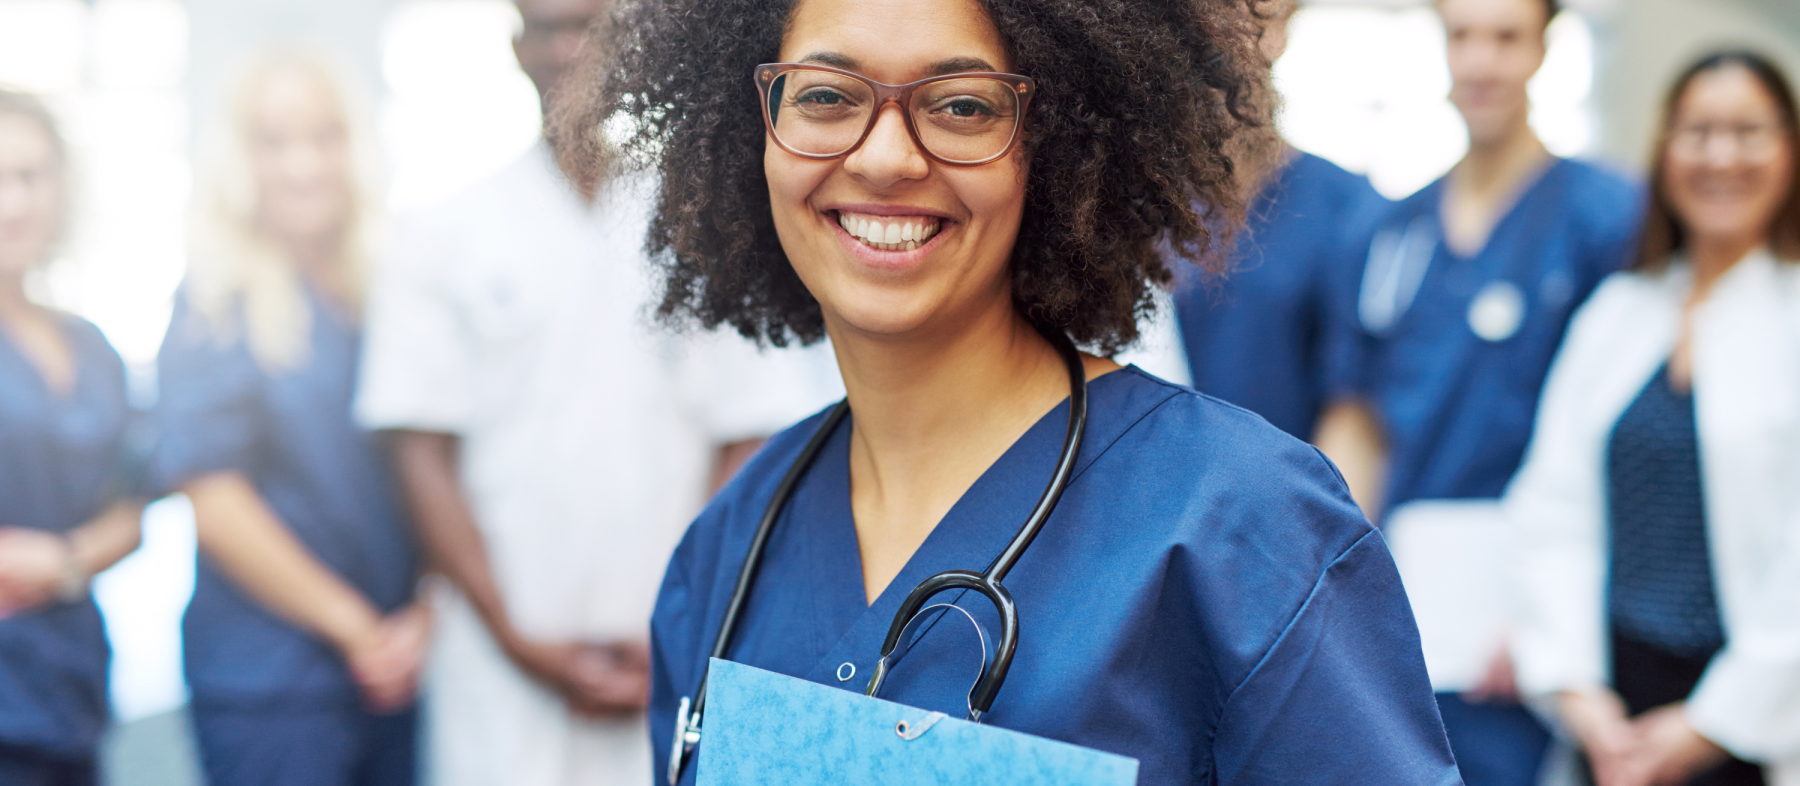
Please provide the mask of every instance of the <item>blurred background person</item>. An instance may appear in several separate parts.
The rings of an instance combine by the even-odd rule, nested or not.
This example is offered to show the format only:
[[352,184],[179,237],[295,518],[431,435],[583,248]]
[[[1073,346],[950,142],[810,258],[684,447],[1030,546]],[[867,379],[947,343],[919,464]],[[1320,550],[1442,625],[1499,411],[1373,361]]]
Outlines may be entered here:
[[1609,279],[1579,313],[1552,370],[1528,459],[1506,496],[1507,511],[1525,536],[1523,571],[1526,604],[1516,642],[1521,686],[1531,695],[1556,695],[1561,718],[1584,747],[1599,785],[1800,783],[1800,475],[1800,138],[1792,89],[1773,63],[1753,53],[1729,52],[1703,58],[1678,78],[1664,108],[1647,219],[1632,268]]
[[403,785],[415,782],[414,684],[428,636],[426,611],[411,602],[416,579],[414,551],[386,465],[373,439],[351,421],[364,275],[377,204],[358,156],[366,154],[352,120],[344,84],[313,56],[283,51],[254,60],[234,90],[217,148],[225,157],[200,190],[193,217],[192,262],[158,358],[160,440],[150,470],[159,489],[185,492],[194,508],[200,556],[194,593],[184,620],[185,669],[202,766],[210,784]]
[[[1320,445],[1336,460],[1371,518],[1387,527],[1415,608],[1446,727],[1464,779],[1471,786],[1534,784],[1550,734],[1517,700],[1503,644],[1480,641],[1482,665],[1455,667],[1434,655],[1434,637],[1464,648],[1504,625],[1504,614],[1462,607],[1441,618],[1429,609],[1471,585],[1498,586],[1509,563],[1481,540],[1502,531],[1495,503],[1525,451],[1542,383],[1571,315],[1603,277],[1624,264],[1642,205],[1635,186],[1607,170],[1551,155],[1530,126],[1527,84],[1545,60],[1545,30],[1558,9],[1554,0],[1439,0],[1436,5],[1445,28],[1452,101],[1467,123],[1469,151],[1447,175],[1400,202],[1380,221],[1357,285],[1340,288],[1358,299],[1342,308],[1335,402],[1320,425]],[[1457,565],[1437,584],[1426,575],[1437,566],[1409,564],[1408,534],[1426,530],[1442,536],[1422,559]]]
[[64,233],[70,204],[67,147],[50,112],[32,96],[0,88],[0,783],[33,786],[84,786],[97,783],[96,749],[108,716],[107,691],[108,647],[100,614],[89,594],[90,579],[138,546],[143,501],[136,497],[123,363],[99,331],[85,319],[39,305],[27,296],[26,277],[48,262]]
[[[1387,204],[1365,178],[1283,142],[1277,164],[1251,202],[1229,274],[1221,284],[1194,276],[1180,285],[1173,300],[1194,388],[1254,411],[1297,438],[1311,440],[1324,400],[1324,342],[1329,287],[1350,278],[1334,269],[1361,262],[1361,253],[1344,251]],[[1286,50],[1289,24],[1298,0],[1276,0],[1267,10],[1270,16],[1260,42],[1262,52],[1273,64]]]
[[[585,195],[580,161],[562,168],[542,141],[503,171],[409,221],[377,278],[358,411],[365,424],[389,431],[423,546],[449,585],[439,598],[427,705],[432,778],[452,786],[549,786],[645,782],[652,772],[643,710],[648,694],[648,619],[664,568],[683,530],[709,495],[766,435],[828,404],[833,368],[812,363],[818,353],[771,353],[765,357],[739,336],[673,337],[650,325],[654,274],[642,252],[649,189],[640,182]],[[554,106],[591,22],[607,8],[604,0],[522,0],[514,53],[548,109]]]

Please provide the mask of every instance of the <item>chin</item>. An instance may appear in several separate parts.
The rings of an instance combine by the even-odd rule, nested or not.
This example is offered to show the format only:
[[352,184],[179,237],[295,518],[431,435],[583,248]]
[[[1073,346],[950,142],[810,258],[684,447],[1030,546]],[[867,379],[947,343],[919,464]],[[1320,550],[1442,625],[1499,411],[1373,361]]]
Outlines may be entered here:
[[831,310],[841,325],[859,334],[882,336],[901,336],[913,333],[925,327],[931,322],[930,315],[933,310],[925,304],[911,298],[886,296],[867,292],[865,297],[853,297],[850,302]]

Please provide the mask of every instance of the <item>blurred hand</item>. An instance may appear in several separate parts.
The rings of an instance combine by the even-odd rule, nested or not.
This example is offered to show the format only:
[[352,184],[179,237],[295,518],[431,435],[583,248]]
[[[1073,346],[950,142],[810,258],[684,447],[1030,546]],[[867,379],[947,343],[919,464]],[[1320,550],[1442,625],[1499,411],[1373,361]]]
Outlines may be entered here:
[[1647,712],[1632,722],[1634,742],[1626,755],[1623,768],[1630,784],[1645,784],[1649,786],[1680,786],[1691,778],[1724,762],[1729,756],[1725,750],[1699,734],[1687,720],[1682,703],[1674,703]]
[[0,532],[0,616],[6,616],[45,604],[54,598],[72,556],[68,542],[59,536],[43,531],[19,528],[2,528]]
[[649,689],[649,658],[647,644],[631,641],[602,644],[586,642],[540,642],[517,638],[506,649],[521,668],[559,693],[574,711],[585,716],[598,717],[636,714],[647,705]]
[[1492,657],[1479,683],[1465,695],[1468,700],[1478,703],[1501,703],[1516,704],[1520,702],[1520,696],[1517,685],[1515,670],[1509,647],[1503,642]]
[[428,649],[431,619],[428,607],[416,601],[385,617],[370,631],[344,650],[345,658],[369,709],[382,713],[398,711],[411,703],[416,696],[419,679]]
[[1630,766],[1629,759],[1636,747],[1636,731],[1626,716],[1624,705],[1617,695],[1608,689],[1597,689],[1563,692],[1558,698],[1560,714],[1580,743],[1591,765],[1597,786],[1640,786],[1644,783],[1637,768]]

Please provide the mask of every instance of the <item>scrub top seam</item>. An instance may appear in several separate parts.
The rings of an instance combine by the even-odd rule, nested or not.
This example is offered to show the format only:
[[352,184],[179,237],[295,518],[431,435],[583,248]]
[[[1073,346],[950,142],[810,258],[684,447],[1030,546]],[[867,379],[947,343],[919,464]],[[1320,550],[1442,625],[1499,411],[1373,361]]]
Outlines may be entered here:
[[1186,391],[1169,383],[1156,378],[1140,370],[1136,370],[1139,375],[1150,381],[1173,388],[1172,392],[1162,400],[1149,407],[1120,431],[1102,447],[1072,475],[1070,481],[1071,485],[1081,477],[1122,439],[1155,412]]
[[1233,689],[1221,706],[1220,717],[1227,715],[1239,692],[1258,674],[1289,635],[1318,595],[1332,570],[1372,537],[1379,537],[1379,532],[1371,525],[1368,531],[1348,545],[1320,570],[1317,578],[1306,599],[1296,610],[1284,626],[1281,632],[1271,643],[1256,663]]

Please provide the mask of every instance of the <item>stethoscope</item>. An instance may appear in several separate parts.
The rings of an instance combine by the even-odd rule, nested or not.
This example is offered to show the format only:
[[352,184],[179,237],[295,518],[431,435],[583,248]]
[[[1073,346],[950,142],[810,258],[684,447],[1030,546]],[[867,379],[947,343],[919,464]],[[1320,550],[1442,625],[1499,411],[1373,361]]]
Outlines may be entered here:
[[[911,591],[895,615],[881,650],[881,657],[864,695],[875,697],[896,658],[894,653],[904,634],[918,618],[930,598],[949,590],[972,590],[985,596],[998,609],[1002,630],[990,664],[985,664],[968,698],[969,720],[976,722],[989,710],[1009,671],[1018,642],[1018,616],[1016,602],[1001,582],[1039,533],[1071,479],[1085,430],[1088,386],[1082,359],[1070,339],[1058,330],[1043,331],[1065,363],[1070,380],[1069,419],[1055,473],[1027,520],[1012,540],[981,574],[964,570],[945,571],[925,579]],[[835,405],[786,473],[764,513],[747,552],[711,652],[711,658],[724,660],[745,602],[758,573],[764,547],[789,497],[849,410],[847,399]],[[701,740],[701,721],[706,699],[707,683],[704,675],[692,697],[683,696],[678,703],[674,739],[667,771],[669,785],[678,783],[687,759]]]

